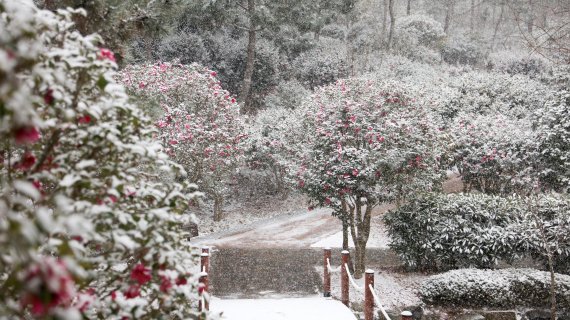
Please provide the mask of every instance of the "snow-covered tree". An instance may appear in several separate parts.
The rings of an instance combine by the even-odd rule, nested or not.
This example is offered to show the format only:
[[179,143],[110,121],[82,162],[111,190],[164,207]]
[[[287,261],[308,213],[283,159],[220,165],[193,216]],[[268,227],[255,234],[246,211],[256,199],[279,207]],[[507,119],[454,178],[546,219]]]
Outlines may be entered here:
[[404,85],[396,82],[384,82],[362,79],[338,80],[335,84],[318,89],[306,107],[307,113],[307,150],[301,159],[297,174],[298,187],[309,196],[312,206],[330,207],[350,231],[355,248],[355,276],[360,277],[365,269],[365,250],[370,232],[370,222],[373,208],[379,204],[394,202],[399,204],[418,192],[440,189],[439,182],[442,176],[438,169],[440,148],[438,134],[429,114],[422,104],[409,95]]
[[243,143],[246,137],[243,119],[240,115],[239,106],[236,101],[227,91],[222,89],[216,73],[198,65],[184,65],[168,63],[133,65],[122,70],[121,75],[122,80],[130,90],[139,96],[156,101],[164,109],[164,115],[155,123],[160,132],[158,136],[168,147],[165,151],[185,168],[191,182],[195,183],[214,200],[214,221],[221,220],[224,195],[227,190],[227,184],[243,156]]
[[194,189],[172,181],[165,183],[163,179],[183,174],[183,170],[169,160],[161,145],[151,138],[155,130],[139,108],[130,103],[123,87],[114,81],[115,58],[112,52],[99,46],[101,39],[98,35],[83,36],[73,29],[72,15],[85,12],[60,10],[57,14],[37,9],[31,0],[0,0],[0,146],[0,318],[71,319],[156,319],[166,315],[179,319],[198,318],[197,256],[185,241],[181,226],[191,217],[182,214],[195,194]]

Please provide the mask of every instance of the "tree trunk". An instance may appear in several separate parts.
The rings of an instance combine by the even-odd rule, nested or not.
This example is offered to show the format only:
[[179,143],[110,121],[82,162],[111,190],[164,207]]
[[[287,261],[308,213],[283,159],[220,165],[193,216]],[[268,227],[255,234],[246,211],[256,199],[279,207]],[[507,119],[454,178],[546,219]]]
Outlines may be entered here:
[[407,0],[406,15],[410,15],[411,13],[411,0]]
[[533,32],[534,20],[534,11],[533,2],[532,0],[528,0],[528,6],[527,25],[527,30],[530,34],[531,33]]
[[493,50],[495,46],[495,43],[498,32],[503,19],[504,11],[504,3],[502,3],[500,13],[495,26],[494,32],[491,43],[491,50]]
[[451,25],[454,13],[455,4],[455,0],[448,0],[447,3],[446,13],[444,25],[444,31],[447,35]]
[[388,10],[390,18],[390,25],[387,43],[387,49],[391,51],[392,45],[393,37],[396,20],[396,19],[393,6],[394,6],[394,0],[388,0]]
[[214,221],[217,222],[221,221],[223,212],[222,210],[223,204],[223,197],[220,195],[214,195]]
[[383,0],[383,15],[382,24],[381,29],[382,27],[381,40],[381,46],[384,46],[384,43],[386,39],[387,24],[388,16],[388,1],[390,0]]
[[474,30],[475,20],[475,0],[471,0],[470,15],[470,31],[473,35]]
[[255,55],[256,39],[256,26],[254,21],[255,7],[255,0],[247,0],[247,7],[249,19],[248,40],[247,50],[246,65],[243,81],[240,94],[240,99],[244,104],[242,111],[242,113],[249,112],[251,107],[251,97],[250,90],[251,92],[252,79],[254,68]]
[[[366,244],[369,238],[372,207],[369,201],[366,202],[366,206],[357,196],[354,203],[354,207],[350,209],[356,214],[351,215],[352,220],[350,224],[352,238],[355,246],[354,278],[358,279],[361,278],[365,270],[366,260],[365,262],[366,248]],[[364,214],[362,211],[364,207]]]

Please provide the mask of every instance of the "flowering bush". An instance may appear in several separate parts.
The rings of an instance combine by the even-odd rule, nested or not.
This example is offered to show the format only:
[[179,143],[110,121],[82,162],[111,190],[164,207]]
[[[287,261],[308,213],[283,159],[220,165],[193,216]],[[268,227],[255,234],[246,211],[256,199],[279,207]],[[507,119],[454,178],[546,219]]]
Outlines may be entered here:
[[319,89],[305,107],[307,111],[307,150],[301,159],[297,174],[299,188],[310,197],[312,205],[332,208],[335,214],[349,225],[356,249],[356,274],[364,271],[364,252],[369,233],[372,208],[378,204],[392,202],[401,203],[418,192],[440,189],[438,181],[443,177],[438,170],[438,156],[441,151],[437,134],[430,116],[421,103],[409,96],[404,86],[396,82],[380,82],[363,79],[339,80],[333,85]]
[[219,221],[222,217],[222,205],[228,182],[242,158],[244,141],[246,137],[244,126],[236,100],[226,91],[222,89],[216,73],[198,65],[185,65],[166,63],[135,65],[129,66],[121,72],[122,81],[132,92],[141,97],[157,101],[164,110],[164,115],[155,123],[159,131],[159,137],[168,147],[165,151],[188,171],[190,181],[194,182],[214,200],[214,220]]
[[183,241],[184,235],[180,227],[190,218],[181,214],[195,194],[192,188],[166,179],[183,174],[183,170],[169,161],[161,145],[152,140],[153,129],[148,120],[136,106],[129,103],[124,88],[113,80],[115,65],[113,52],[97,47],[101,40],[97,35],[83,36],[73,30],[72,15],[85,12],[60,10],[57,14],[37,9],[31,1],[0,0],[0,134],[2,143],[0,150],[0,318],[73,319],[153,319],[165,315],[180,319],[198,318],[196,306],[198,300],[196,258],[191,247]]

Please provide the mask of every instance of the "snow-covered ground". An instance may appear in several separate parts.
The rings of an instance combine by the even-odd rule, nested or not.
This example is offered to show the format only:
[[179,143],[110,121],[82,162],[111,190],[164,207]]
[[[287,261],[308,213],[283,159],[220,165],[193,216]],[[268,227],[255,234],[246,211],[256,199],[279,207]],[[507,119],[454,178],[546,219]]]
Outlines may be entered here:
[[211,305],[211,310],[215,312],[223,312],[222,319],[229,320],[311,320],[319,319],[336,320],[356,320],[354,314],[340,302],[336,300],[313,296],[315,297],[297,298],[269,299],[231,299],[225,300],[213,298]]

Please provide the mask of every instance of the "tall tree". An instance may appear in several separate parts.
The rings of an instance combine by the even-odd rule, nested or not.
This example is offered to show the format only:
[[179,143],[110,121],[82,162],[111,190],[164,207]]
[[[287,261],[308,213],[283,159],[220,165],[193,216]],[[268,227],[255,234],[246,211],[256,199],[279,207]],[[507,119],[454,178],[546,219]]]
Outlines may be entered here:
[[390,50],[392,45],[394,32],[396,22],[396,18],[394,10],[394,0],[387,0],[388,2],[388,11],[390,19],[390,24],[388,37],[387,44],[386,46],[388,50]]

